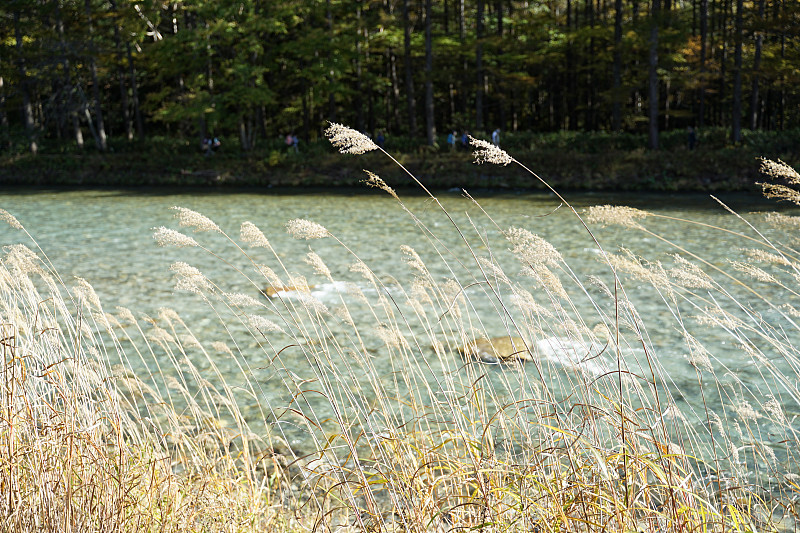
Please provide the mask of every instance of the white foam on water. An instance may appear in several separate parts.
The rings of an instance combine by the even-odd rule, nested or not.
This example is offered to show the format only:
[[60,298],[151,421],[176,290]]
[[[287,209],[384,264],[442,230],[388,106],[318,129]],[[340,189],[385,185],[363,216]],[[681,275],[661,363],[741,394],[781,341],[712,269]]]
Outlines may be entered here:
[[[316,285],[310,288],[310,292],[304,294],[309,294],[323,303],[339,303],[340,295],[344,295],[348,300],[353,298],[348,295],[349,289],[353,284],[348,282],[334,281],[335,282]],[[303,291],[295,290],[278,290],[270,298],[281,298],[299,300],[303,298]],[[376,294],[378,291],[370,284],[359,285],[358,286],[363,294]],[[382,293],[393,295],[398,293],[398,290],[390,287],[382,290]]]
[[536,340],[536,352],[546,360],[574,370],[594,375],[600,375],[609,371],[607,363],[603,357],[598,355],[603,347],[592,343],[588,344],[578,341],[556,337],[549,337]]
[[[347,294],[348,283],[336,281],[337,282],[321,284],[310,288],[310,293],[305,293],[323,302],[338,301],[339,294]],[[288,290],[284,291],[276,291],[271,298],[278,298],[298,300],[303,298],[303,291],[293,290]]]

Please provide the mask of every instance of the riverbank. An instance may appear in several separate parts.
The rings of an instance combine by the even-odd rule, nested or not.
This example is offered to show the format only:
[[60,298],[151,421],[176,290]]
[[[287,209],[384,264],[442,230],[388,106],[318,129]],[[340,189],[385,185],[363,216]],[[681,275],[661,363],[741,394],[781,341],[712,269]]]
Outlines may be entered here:
[[[357,157],[337,155],[324,139],[307,144],[301,143],[298,153],[286,148],[279,139],[268,142],[254,152],[240,153],[226,142],[217,153],[205,157],[198,146],[187,140],[154,138],[144,142],[112,142],[110,153],[54,147],[34,157],[29,154],[7,154],[0,159],[0,183],[8,185],[96,187],[184,186],[240,187],[245,186],[301,187],[306,186],[355,186],[364,179],[364,167],[378,174],[392,187],[413,186],[411,179],[382,154],[372,153]],[[724,130],[709,130],[701,134],[697,148],[691,151],[684,145],[685,131],[666,132],[662,137],[662,149],[656,152],[645,149],[646,140],[641,135],[596,133],[510,134],[504,137],[502,147],[558,189],[588,190],[717,192],[753,190],[761,179],[757,157],[781,159],[792,165],[800,164],[800,130],[785,132],[749,132],[740,146],[727,145]],[[422,146],[408,139],[387,139],[387,150],[432,189],[467,188],[520,189],[544,188],[535,178],[513,166],[475,165],[469,151]]]

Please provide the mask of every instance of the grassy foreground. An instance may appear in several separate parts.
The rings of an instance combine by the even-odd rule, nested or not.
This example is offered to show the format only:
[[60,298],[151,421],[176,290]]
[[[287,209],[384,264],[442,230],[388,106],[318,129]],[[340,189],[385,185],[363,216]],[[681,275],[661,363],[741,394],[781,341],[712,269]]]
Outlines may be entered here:
[[[39,156],[7,151],[0,158],[0,183],[39,186],[103,186],[116,187],[161,186],[239,187],[246,186],[356,186],[362,178],[361,168],[366,167],[379,174],[392,188],[414,187],[414,182],[387,159],[368,154],[363,159],[345,158],[332,152],[324,139],[301,144],[298,154],[287,148],[282,139],[263,140],[252,153],[240,153],[234,139],[223,139],[222,149],[212,156],[204,158],[196,141],[167,137],[155,137],[132,143],[112,138],[109,153],[101,154],[88,147],[82,152],[69,145],[44,146]],[[661,137],[662,150],[653,152],[646,149],[646,135],[595,132],[521,133],[503,134],[503,148],[535,168],[548,168],[548,181],[558,189],[649,191],[753,191],[758,177],[756,157],[781,159],[792,165],[800,164],[800,130],[778,132],[746,131],[742,145],[732,146],[727,142],[728,130],[718,128],[700,131],[697,148],[691,151],[686,148],[686,132],[682,130],[664,132]],[[448,189],[453,187],[543,189],[543,185],[526,173],[509,173],[504,168],[474,166],[468,149],[449,150],[443,136],[436,147],[421,145],[419,140],[390,136],[385,145],[412,173],[433,189]]]
[[[798,218],[774,214],[762,222],[788,230],[785,239],[773,240],[733,213],[730,228],[716,228],[744,250],[742,259],[719,267],[677,244],[673,265],[599,247],[592,224],[615,224],[659,238],[657,215],[624,207],[599,206],[574,217],[600,258],[595,277],[580,280],[554,246],[524,227],[494,228],[492,217],[468,196],[474,225],[460,228],[431,194],[446,229],[425,226],[382,178],[369,172],[364,179],[395,198],[399,209],[417,222],[427,253],[403,247],[412,281],[402,285],[394,272],[376,272],[324,227],[310,220],[289,220],[285,229],[304,245],[296,258],[273,249],[267,236],[246,220],[233,236],[200,213],[176,206],[177,229],[160,226],[153,235],[159,245],[208,252],[237,270],[257,291],[267,283],[295,296],[261,299],[225,288],[183,261],[172,264],[177,290],[192,292],[232,334],[209,342],[171,308],[149,317],[99,301],[87,280],[66,283],[13,214],[0,209],[0,218],[10,226],[0,269],[0,314],[3,363],[0,379],[0,528],[4,531],[479,531],[750,532],[794,529],[797,517],[800,396],[796,283],[800,276],[800,255],[794,246]],[[649,342],[648,327],[675,328],[685,341],[686,361],[697,379],[682,392],[702,397],[699,412],[676,398],[658,346]],[[706,329],[726,336],[757,369],[759,381],[730,370],[703,339]],[[640,315],[624,290],[629,279],[651,284],[672,323]],[[343,283],[342,304],[332,309],[316,299],[292,262],[313,266],[318,283]],[[327,132],[332,144],[346,154],[385,153],[358,132],[335,124]],[[306,244],[332,239],[352,263],[343,280],[336,279],[323,258]],[[472,141],[479,162],[523,166],[506,152],[482,141]],[[284,385],[288,399],[283,405],[268,400],[255,366],[266,369]],[[786,165],[765,161],[764,170],[796,186],[800,176]],[[465,244],[462,253],[446,248],[436,236],[454,230]],[[492,341],[486,302],[504,326],[503,341]],[[796,201],[800,196],[790,186],[768,185],[769,196]],[[202,237],[216,232],[229,243],[225,250],[207,248]],[[307,438],[301,446],[290,438],[300,432]]]

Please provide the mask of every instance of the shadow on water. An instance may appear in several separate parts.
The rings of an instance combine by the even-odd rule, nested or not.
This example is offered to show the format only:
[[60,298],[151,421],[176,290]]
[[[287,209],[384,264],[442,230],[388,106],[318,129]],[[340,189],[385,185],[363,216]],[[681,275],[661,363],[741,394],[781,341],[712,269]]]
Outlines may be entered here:
[[[2,189],[2,195],[9,197],[27,197],[36,195],[83,192],[88,196],[96,198],[163,198],[173,196],[217,197],[262,194],[266,196],[285,197],[321,196],[347,198],[371,196],[386,197],[384,192],[366,187],[229,187],[219,188],[195,186],[179,187],[159,187],[155,186],[123,188],[115,187],[47,187],[13,186]],[[575,208],[583,208],[595,205],[622,205],[642,209],[659,209],[716,210],[722,208],[710,194],[700,193],[614,192],[568,191],[560,191]],[[712,195],[736,212],[763,211],[776,211],[780,212],[796,210],[796,206],[767,199],[758,193],[732,192]],[[478,201],[488,198],[497,199],[510,198],[557,199],[552,193],[538,190],[516,190],[480,188],[466,190]],[[400,198],[418,198],[428,196],[418,188],[396,188]],[[459,187],[446,190],[433,191],[438,198],[463,198],[463,191]]]

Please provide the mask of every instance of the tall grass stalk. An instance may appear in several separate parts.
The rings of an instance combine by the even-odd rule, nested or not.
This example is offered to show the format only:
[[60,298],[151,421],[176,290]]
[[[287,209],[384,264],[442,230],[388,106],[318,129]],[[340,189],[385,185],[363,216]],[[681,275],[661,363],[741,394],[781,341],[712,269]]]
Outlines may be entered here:
[[[285,255],[250,221],[231,233],[198,212],[175,207],[178,228],[194,229],[194,237],[163,225],[153,232],[158,245],[194,249],[225,264],[252,289],[237,293],[181,260],[171,266],[177,290],[191,293],[222,326],[224,338],[210,338],[170,308],[148,317],[120,307],[109,313],[85,279],[68,286],[45,256],[21,244],[6,245],[0,266],[0,312],[2,351],[0,438],[0,513],[3,531],[589,531],[769,531],[794,527],[800,478],[797,465],[800,364],[796,296],[800,257],[791,233],[780,239],[758,229],[759,223],[732,214],[730,227],[710,229],[746,248],[742,258],[721,266],[658,233],[660,215],[624,207],[599,206],[582,212],[554,190],[599,253],[596,274],[584,280],[548,241],[524,227],[502,228],[473,196],[465,195],[466,225],[408,172],[429,197],[451,230],[424,221],[380,177],[367,172],[366,184],[386,191],[419,228],[420,241],[402,249],[406,263],[388,272],[364,262],[349,244],[314,220],[290,220],[285,229],[306,247],[303,254]],[[603,245],[599,225],[618,225],[670,244],[676,254],[662,262]],[[649,334],[650,328],[673,329],[682,339],[695,382],[677,381],[664,349]],[[382,149],[353,129],[333,124],[326,134],[337,148],[352,155]],[[670,323],[641,315],[625,288],[631,280],[653,286],[650,295],[661,303]],[[473,139],[478,162],[515,165],[541,179],[496,146]],[[765,163],[767,170],[788,184],[764,187],[769,194],[790,200],[798,179],[783,165]],[[351,265],[347,272],[332,270],[312,245],[320,239],[330,240]],[[738,360],[718,356],[702,335],[713,329],[738,347]],[[0,210],[0,218],[30,244],[37,245],[14,215]],[[311,288],[318,283],[335,288],[336,305],[319,300]],[[771,213],[764,223],[795,230],[799,219]],[[441,231],[456,231],[461,247],[446,244]],[[210,245],[202,232],[220,233],[225,245]],[[314,281],[297,274],[301,261],[314,270]],[[730,365],[750,365],[746,374]]]

